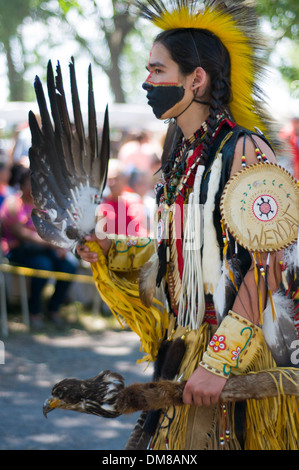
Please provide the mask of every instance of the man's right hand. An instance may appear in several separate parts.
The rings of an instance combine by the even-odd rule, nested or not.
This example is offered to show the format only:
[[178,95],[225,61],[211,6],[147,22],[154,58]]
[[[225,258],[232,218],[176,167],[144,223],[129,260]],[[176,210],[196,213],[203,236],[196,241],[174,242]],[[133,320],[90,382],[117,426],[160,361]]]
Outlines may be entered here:
[[[76,250],[81,259],[82,259],[87,262],[92,263],[98,261],[98,255],[96,252],[92,252],[87,244],[81,244],[76,247]],[[96,234],[86,235],[85,240],[88,242],[92,241],[96,241],[102,249],[104,256],[108,257],[107,256],[111,245],[111,241],[108,237],[101,239],[100,239],[95,235]]]

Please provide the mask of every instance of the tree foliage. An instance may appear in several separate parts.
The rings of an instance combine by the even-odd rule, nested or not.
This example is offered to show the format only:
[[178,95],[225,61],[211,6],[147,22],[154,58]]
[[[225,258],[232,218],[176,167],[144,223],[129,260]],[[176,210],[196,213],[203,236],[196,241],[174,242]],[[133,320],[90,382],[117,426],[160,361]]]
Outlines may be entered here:
[[[88,13],[77,11],[83,21],[88,23],[92,17],[95,26],[94,36],[90,37],[87,33],[87,28],[82,28],[78,29],[76,24],[69,20],[69,25],[72,29],[74,37],[89,54],[96,65],[100,66],[109,78],[110,86],[116,101],[121,103],[126,101],[122,80],[121,67],[121,61],[128,38],[132,32],[136,32],[135,25],[137,18],[131,14],[131,6],[134,0],[89,0],[85,2]],[[65,3],[61,0],[60,3]]]
[[23,97],[24,89],[24,82],[22,78],[22,74],[25,64],[17,63],[16,59],[14,59],[14,53],[13,49],[18,46],[22,49],[22,42],[19,31],[19,28],[25,18],[30,15],[30,8],[31,0],[15,0],[15,2],[7,2],[4,0],[0,0],[0,39],[2,47],[1,50],[6,54],[6,58],[8,73],[10,88],[10,97],[16,100]]
[[299,39],[299,4],[298,0],[258,0],[257,5],[257,9],[259,14],[264,17],[268,19],[271,23],[272,29],[278,33],[278,38],[287,38],[295,41]]
[[11,101],[25,100],[27,92],[24,74],[30,65],[26,57],[26,50],[23,39],[22,28],[25,22],[29,19],[33,22],[39,19],[44,21],[54,13],[43,7],[48,2],[37,0],[14,0],[12,1],[0,0],[0,51],[6,56],[8,83],[9,81],[9,97]]
[[[71,38],[89,57],[91,62],[102,69],[108,78],[115,101],[120,102],[125,102],[129,93],[134,93],[134,85],[140,78],[148,55],[142,52],[148,49],[151,43],[147,32],[152,30],[148,24],[145,32],[137,17],[133,14],[133,6],[134,0],[73,0],[0,0],[0,54],[5,55],[11,101],[32,99],[32,79],[29,88],[26,84],[25,78],[32,67],[38,63],[45,69],[47,59],[42,42],[46,43],[48,50],[59,40],[52,32],[54,22],[64,33],[64,38]],[[257,0],[257,6],[259,14],[268,20],[276,34],[276,42],[282,38],[288,38],[293,41],[298,40],[299,32],[299,0]],[[44,37],[35,37],[35,48],[29,51],[24,40],[24,31],[29,24],[33,30],[37,24],[43,24]],[[291,81],[298,73],[298,58],[295,53],[293,58],[281,62],[281,71]]]
[[299,72],[299,46],[298,42],[299,36],[299,0],[258,0],[257,7],[259,15],[266,19],[270,22],[272,31],[274,32],[273,44],[275,45],[284,44],[284,53],[280,55],[280,62],[275,64],[277,68],[281,73],[285,80],[289,83],[291,92],[293,84],[298,82]]

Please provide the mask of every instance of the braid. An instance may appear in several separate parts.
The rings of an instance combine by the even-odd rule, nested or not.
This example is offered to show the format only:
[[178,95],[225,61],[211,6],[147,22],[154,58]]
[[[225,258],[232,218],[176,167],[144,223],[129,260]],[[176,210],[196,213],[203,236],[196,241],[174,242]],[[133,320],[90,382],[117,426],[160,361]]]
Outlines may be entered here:
[[211,84],[211,92],[209,114],[207,125],[207,132],[203,142],[202,158],[205,163],[207,161],[209,148],[212,139],[213,133],[217,124],[218,117],[217,116],[222,113],[226,114],[227,116],[231,118],[231,113],[229,108],[230,92],[230,84],[226,77],[227,77],[227,72],[223,72],[216,77],[213,77]]
[[176,156],[179,151],[181,144],[183,135],[181,131],[179,131],[175,141],[173,144],[172,148],[166,161],[162,164],[161,168],[165,176],[168,177],[171,173],[173,169],[173,166]]

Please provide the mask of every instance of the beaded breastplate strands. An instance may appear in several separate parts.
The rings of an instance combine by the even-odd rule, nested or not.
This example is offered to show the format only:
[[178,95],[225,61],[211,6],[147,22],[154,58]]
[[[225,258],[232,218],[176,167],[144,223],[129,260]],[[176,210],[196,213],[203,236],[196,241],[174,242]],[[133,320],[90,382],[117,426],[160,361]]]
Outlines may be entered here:
[[[179,310],[186,310],[186,297],[190,304],[188,308],[194,312],[198,312],[204,304],[204,294],[198,295],[198,289],[203,292],[203,284],[201,270],[201,261],[200,250],[202,242],[201,237],[202,216],[200,212],[200,186],[205,167],[201,157],[202,153],[202,143],[207,131],[207,120],[189,139],[183,138],[179,143],[162,170],[162,180],[156,187],[156,193],[160,194],[157,218],[157,237],[160,266],[166,273],[170,305],[174,314],[178,315]],[[224,115],[219,115],[213,134],[213,139],[218,132],[224,122],[228,122]],[[196,278],[195,282],[186,282],[187,271]],[[197,318],[195,328],[200,324],[201,319]],[[196,224],[196,231],[190,226]],[[184,266],[185,262],[187,267],[184,275]],[[191,294],[190,289],[196,290]]]

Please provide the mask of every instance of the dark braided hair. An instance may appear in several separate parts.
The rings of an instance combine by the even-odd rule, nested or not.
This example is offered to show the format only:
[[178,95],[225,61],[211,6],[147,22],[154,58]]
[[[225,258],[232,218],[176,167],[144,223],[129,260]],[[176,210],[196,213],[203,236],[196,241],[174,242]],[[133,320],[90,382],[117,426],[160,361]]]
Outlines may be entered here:
[[170,53],[172,59],[178,64],[180,72],[184,75],[190,74],[199,66],[203,68],[207,73],[210,79],[210,88],[208,97],[201,97],[197,96],[198,99],[204,99],[210,102],[207,133],[203,142],[203,148],[202,157],[204,161],[207,159],[209,146],[211,141],[213,132],[217,122],[217,115],[223,113],[233,120],[229,106],[231,98],[230,63],[230,59],[228,51],[217,36],[207,30],[201,29],[184,28],[164,31],[157,36],[155,41],[164,45]]

